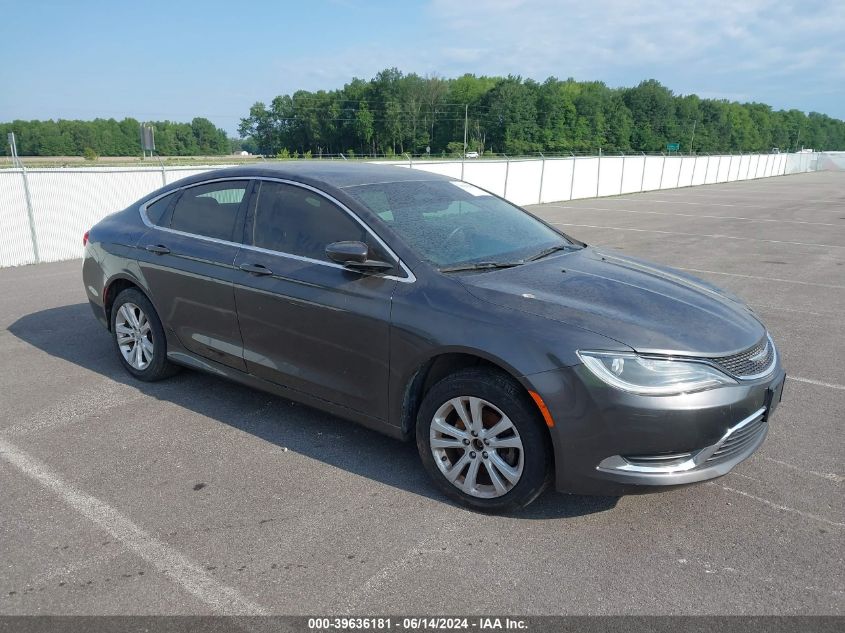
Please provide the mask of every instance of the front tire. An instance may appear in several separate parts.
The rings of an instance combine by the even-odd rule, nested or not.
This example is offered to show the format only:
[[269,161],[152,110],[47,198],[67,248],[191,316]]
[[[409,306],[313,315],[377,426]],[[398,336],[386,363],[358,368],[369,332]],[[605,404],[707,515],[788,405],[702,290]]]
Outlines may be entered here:
[[445,378],[433,386],[424,398],[417,417],[416,434],[417,447],[426,470],[441,490],[449,497],[468,507],[487,512],[506,512],[523,508],[539,496],[549,481],[552,459],[549,441],[539,413],[521,386],[505,374],[483,369],[472,368],[459,371]]
[[161,380],[174,374],[179,369],[167,360],[166,351],[166,339],[161,322],[154,308],[145,295],[138,290],[130,288],[123,291],[117,296],[111,310],[111,329],[113,341],[120,360],[125,369],[136,378],[149,382]]

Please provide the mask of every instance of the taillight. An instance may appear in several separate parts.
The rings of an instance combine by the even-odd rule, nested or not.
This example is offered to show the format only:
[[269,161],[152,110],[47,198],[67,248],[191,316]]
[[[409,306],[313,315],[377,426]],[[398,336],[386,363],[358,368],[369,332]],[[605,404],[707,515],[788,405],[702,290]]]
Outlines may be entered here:
[[87,244],[89,240],[89,235],[90,231],[85,231],[84,235],[83,236],[83,246],[87,246]]

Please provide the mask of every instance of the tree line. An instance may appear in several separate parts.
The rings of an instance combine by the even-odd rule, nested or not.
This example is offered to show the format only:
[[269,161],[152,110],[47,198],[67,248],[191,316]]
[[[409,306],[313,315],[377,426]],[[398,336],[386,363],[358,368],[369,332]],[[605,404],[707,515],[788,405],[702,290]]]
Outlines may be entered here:
[[[132,117],[121,120],[97,118],[91,121],[69,120],[24,121],[18,120],[8,123],[0,123],[0,130],[3,146],[3,154],[10,154],[10,148],[5,144],[7,132],[14,132],[19,156],[132,156],[141,154],[140,122]],[[156,152],[163,156],[218,155],[232,153],[232,144],[225,131],[217,127],[207,119],[198,117],[187,123],[166,121],[150,122],[154,129]]]
[[[453,79],[404,73],[393,68],[381,71],[371,80],[354,79],[338,90],[299,91],[254,104],[238,126],[241,139],[231,139],[208,119],[196,117],[189,124],[167,121],[153,122],[157,154],[164,156],[219,155],[242,149],[269,156],[376,155],[427,154],[434,156],[456,156],[468,151],[517,155],[534,153],[661,152],[671,143],[679,143],[681,152],[708,153],[786,151],[808,147],[818,150],[845,150],[845,122],[816,112],[775,110],[763,103],[741,103],[676,94],[653,79],[631,88],[610,88],[603,83],[551,77],[541,83],[516,76],[491,77],[468,74]],[[90,157],[140,155],[139,122],[131,117],[118,121],[114,119],[0,122],[0,134],[15,132],[20,156],[86,155]]]
[[246,149],[268,155],[314,155],[333,154],[394,155],[403,154],[460,155],[464,150],[464,130],[468,151],[520,154],[543,152],[553,153],[646,152],[665,151],[668,143],[680,143],[681,152],[762,152],[777,147],[783,151],[811,147],[818,150],[845,149],[845,122],[814,112],[807,115],[798,110],[775,110],[763,103],[742,103],[675,94],[655,80],[644,81],[634,88],[611,88],[600,82],[560,80],[552,76],[542,83],[516,76],[491,77],[468,74],[453,79],[405,74],[394,68],[381,71],[370,81],[354,79],[339,90],[300,91],[275,97],[268,105],[257,101],[238,127]]

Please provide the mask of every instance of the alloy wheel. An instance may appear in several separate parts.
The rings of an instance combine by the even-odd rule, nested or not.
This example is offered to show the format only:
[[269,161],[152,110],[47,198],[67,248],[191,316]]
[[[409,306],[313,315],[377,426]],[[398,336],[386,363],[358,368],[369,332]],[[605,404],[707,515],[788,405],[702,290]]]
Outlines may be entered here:
[[442,473],[449,482],[464,493],[477,498],[496,498],[507,494],[519,481],[523,472],[524,452],[522,441],[516,428],[507,415],[490,402],[474,396],[461,396],[450,399],[440,406],[434,415],[430,428],[429,443],[435,462]]
[[136,304],[127,302],[120,306],[115,321],[115,333],[118,346],[126,362],[135,369],[142,371],[147,368],[153,359],[154,347],[151,325],[146,315]]

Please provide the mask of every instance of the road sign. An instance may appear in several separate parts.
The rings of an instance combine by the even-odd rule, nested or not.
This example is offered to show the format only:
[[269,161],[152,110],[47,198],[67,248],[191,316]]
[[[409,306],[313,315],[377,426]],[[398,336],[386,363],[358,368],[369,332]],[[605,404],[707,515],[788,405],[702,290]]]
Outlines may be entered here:
[[679,151],[680,146],[680,142],[675,142],[673,143],[667,143],[666,148],[669,152],[674,151],[676,152]]
[[143,151],[155,151],[154,129],[151,125],[145,124],[141,124],[141,142]]

